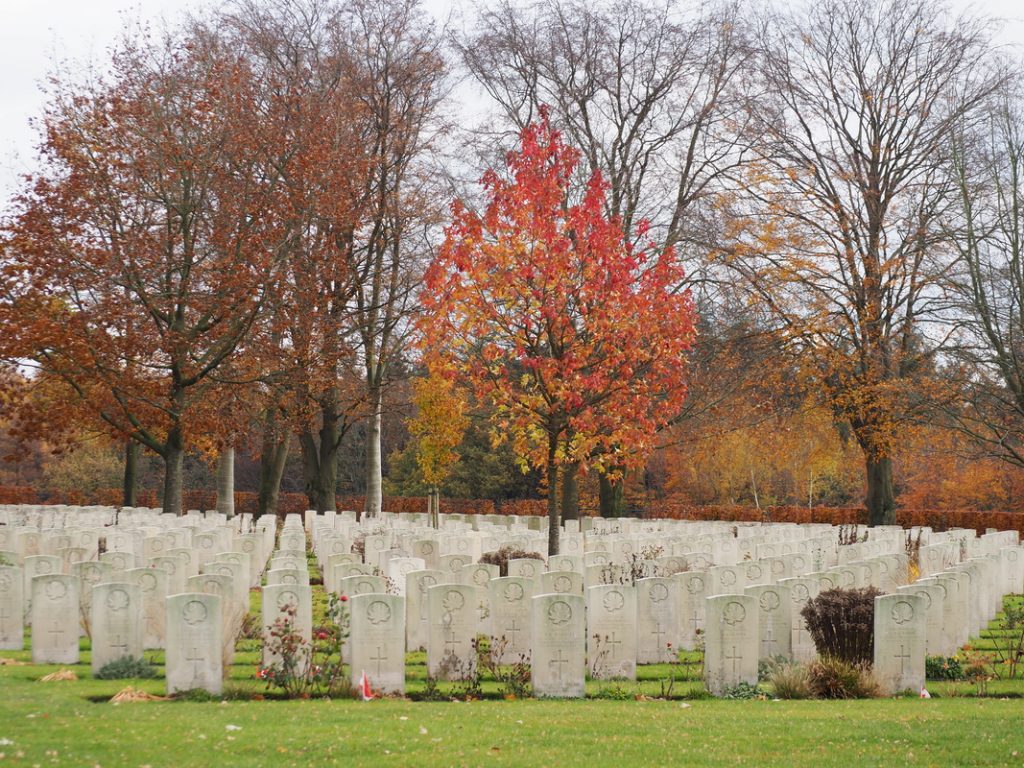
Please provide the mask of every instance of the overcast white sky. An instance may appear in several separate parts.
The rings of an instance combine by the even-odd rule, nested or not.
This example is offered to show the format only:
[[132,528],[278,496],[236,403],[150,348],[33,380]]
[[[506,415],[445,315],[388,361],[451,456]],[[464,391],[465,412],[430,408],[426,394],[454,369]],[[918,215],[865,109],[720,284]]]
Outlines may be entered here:
[[[28,123],[30,118],[40,113],[43,101],[40,86],[56,59],[86,60],[92,58],[103,59],[104,51],[115,39],[126,13],[133,19],[173,19],[184,12],[214,5],[217,0],[0,0],[0,158],[0,206],[7,200],[20,175],[30,169],[34,151],[35,136]],[[1002,27],[1001,42],[1024,47],[1024,4],[1019,0],[992,0],[969,3],[964,0],[952,0],[953,8],[973,10],[1008,19]],[[456,0],[426,0],[426,6],[441,22],[447,17]]]

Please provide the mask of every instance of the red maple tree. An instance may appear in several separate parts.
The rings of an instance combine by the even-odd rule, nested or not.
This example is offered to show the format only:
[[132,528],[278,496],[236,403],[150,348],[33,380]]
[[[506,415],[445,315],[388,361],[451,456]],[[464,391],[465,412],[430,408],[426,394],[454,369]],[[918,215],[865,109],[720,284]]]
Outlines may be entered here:
[[[583,470],[638,466],[651,451],[657,430],[679,413],[686,395],[686,357],[695,337],[695,310],[689,292],[679,290],[684,273],[674,251],[648,241],[639,248],[625,241],[620,222],[604,215],[606,185],[598,172],[591,176],[577,201],[572,200],[573,181],[580,153],[564,143],[545,115],[522,132],[520,149],[507,155],[507,177],[490,170],[482,179],[488,203],[482,216],[456,201],[443,246],[427,272],[423,294],[422,349],[430,368],[461,379],[469,390],[495,405],[494,439],[510,441],[523,464],[545,468],[548,482],[549,554],[558,553],[559,518],[556,494],[560,466],[577,464]],[[637,240],[646,238],[646,227],[640,227]]]

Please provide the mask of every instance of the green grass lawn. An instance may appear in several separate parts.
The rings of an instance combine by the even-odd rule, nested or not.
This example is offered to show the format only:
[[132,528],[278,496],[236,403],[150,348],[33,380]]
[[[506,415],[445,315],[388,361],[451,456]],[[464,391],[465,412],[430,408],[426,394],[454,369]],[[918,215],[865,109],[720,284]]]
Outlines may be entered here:
[[112,695],[121,685],[120,681],[33,682],[28,667],[4,667],[0,708],[0,761],[6,765],[132,766],[289,765],[484,765],[621,766],[644,765],[879,765],[1024,765],[1024,704],[1019,700],[949,698],[932,700],[902,699],[851,702],[695,701],[493,701],[426,703],[403,701],[231,701],[223,703],[158,702],[114,705],[94,703],[87,697]]
[[[699,765],[874,766],[1024,765],[1024,680],[993,680],[987,683],[987,698],[976,698],[978,685],[968,682],[928,682],[933,699],[904,698],[837,702],[728,701],[708,699],[702,690],[700,654],[683,653],[678,663],[639,667],[637,683],[587,682],[587,701],[503,700],[501,686],[489,679],[482,684],[485,700],[425,702],[393,699],[366,703],[352,700],[277,701],[255,678],[260,641],[241,638],[226,686],[226,700],[110,704],[109,699],[128,684],[162,696],[164,679],[99,681],[90,678],[88,641],[83,638],[81,663],[73,667],[79,681],[43,683],[38,679],[60,667],[25,664],[0,666],[0,765],[46,766],[376,765],[537,765],[568,766]],[[407,691],[414,696],[422,693],[426,682],[425,654],[411,652],[407,658]],[[973,644],[987,649],[1001,643],[1007,633],[1000,617]],[[324,600],[320,587],[315,589],[316,620],[322,620]],[[0,653],[0,657],[27,663],[29,651]],[[459,694],[457,684],[441,683],[441,694]],[[162,653],[146,653],[162,674]],[[252,608],[258,619],[259,591],[253,591]],[[265,701],[250,700],[254,693],[268,696]]]

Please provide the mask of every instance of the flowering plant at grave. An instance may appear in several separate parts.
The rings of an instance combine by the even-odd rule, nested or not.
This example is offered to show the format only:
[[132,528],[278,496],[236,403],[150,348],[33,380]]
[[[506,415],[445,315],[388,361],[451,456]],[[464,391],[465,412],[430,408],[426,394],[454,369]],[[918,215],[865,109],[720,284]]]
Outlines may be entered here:
[[325,625],[314,628],[311,641],[306,641],[295,627],[297,608],[293,605],[284,606],[280,617],[272,624],[265,642],[266,651],[280,660],[257,670],[256,679],[266,682],[268,688],[280,688],[287,698],[309,698],[315,696],[347,696],[351,694],[350,682],[343,672],[343,644],[349,635],[350,617],[346,596],[339,597],[331,594],[328,600]]

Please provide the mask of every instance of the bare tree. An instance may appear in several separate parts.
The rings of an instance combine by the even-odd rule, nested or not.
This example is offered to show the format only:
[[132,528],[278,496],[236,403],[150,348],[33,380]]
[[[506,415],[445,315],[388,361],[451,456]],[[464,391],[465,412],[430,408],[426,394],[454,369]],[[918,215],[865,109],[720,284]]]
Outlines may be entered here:
[[961,395],[946,412],[960,430],[968,434],[984,453],[1024,468],[1024,114],[1018,82],[976,130],[960,132],[955,143],[954,171],[959,191],[960,215],[950,218],[950,232],[960,258],[949,284],[960,300],[961,322],[954,358],[958,365],[952,370]]
[[355,0],[346,11],[348,53],[358,83],[355,106],[365,112],[365,130],[359,141],[366,148],[368,167],[363,193],[364,220],[351,235],[349,273],[354,292],[351,304],[353,336],[365,373],[369,428],[367,441],[365,514],[372,517],[380,514],[382,499],[382,467],[381,434],[383,398],[391,367],[405,347],[415,302],[415,291],[428,255],[429,235],[445,209],[433,182],[438,173],[428,164],[433,142],[444,130],[439,109],[447,93],[447,66],[441,52],[441,37],[416,0]]
[[868,508],[872,524],[893,523],[895,508],[892,460],[894,446],[918,405],[916,387],[942,339],[937,325],[948,306],[938,285],[949,265],[948,250],[938,219],[952,192],[944,170],[953,133],[977,117],[1002,80],[989,65],[990,47],[987,22],[971,17],[950,18],[944,7],[929,0],[827,0],[802,13],[774,16],[764,31],[760,67],[767,96],[753,112],[753,145],[760,159],[747,178],[757,204],[758,232],[729,254],[730,264],[770,312],[828,398],[839,420],[849,424],[865,456]]

